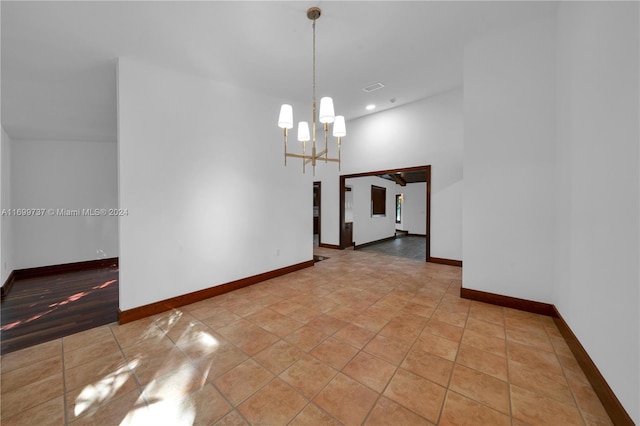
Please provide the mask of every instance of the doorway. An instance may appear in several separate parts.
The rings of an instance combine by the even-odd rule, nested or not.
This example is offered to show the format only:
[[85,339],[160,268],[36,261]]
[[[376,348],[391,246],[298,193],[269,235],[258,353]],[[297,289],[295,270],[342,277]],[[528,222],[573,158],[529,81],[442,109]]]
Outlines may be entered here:
[[321,243],[320,239],[321,235],[321,181],[313,182],[313,247],[319,247]]
[[348,225],[345,220],[345,187],[346,179],[361,177],[367,177],[388,175],[395,178],[398,174],[409,173],[420,171],[424,172],[426,184],[426,224],[425,243],[426,247],[425,254],[425,262],[433,261],[430,255],[430,229],[431,195],[431,165],[412,167],[388,170],[374,171],[345,175],[341,175],[339,179],[339,190],[340,198],[339,203],[340,217],[339,215],[340,224],[339,233],[340,249],[348,248],[344,242],[344,237],[349,233]]

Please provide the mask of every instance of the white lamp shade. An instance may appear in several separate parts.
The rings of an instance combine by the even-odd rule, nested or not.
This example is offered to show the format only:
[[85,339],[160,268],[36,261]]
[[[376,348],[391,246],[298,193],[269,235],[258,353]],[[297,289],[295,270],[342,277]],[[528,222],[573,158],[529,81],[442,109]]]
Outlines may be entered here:
[[346,136],[346,128],[344,116],[337,116],[335,117],[335,121],[333,124],[333,136],[336,137],[341,137]]
[[310,140],[310,134],[309,127],[307,122],[299,122],[298,125],[298,139],[300,142],[305,141],[305,142]]
[[323,97],[320,102],[319,121],[324,124],[325,123],[333,123],[335,118],[335,114],[334,109],[333,102],[332,98],[328,97]]
[[279,127],[285,129],[293,129],[293,115],[292,106],[288,104],[284,104],[281,106],[278,124]]

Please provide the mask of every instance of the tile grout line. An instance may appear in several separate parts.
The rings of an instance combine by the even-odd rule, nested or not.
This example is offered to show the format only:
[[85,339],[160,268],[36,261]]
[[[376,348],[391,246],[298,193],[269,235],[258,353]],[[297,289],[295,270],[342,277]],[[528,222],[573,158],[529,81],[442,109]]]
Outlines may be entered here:
[[[306,398],[303,394],[300,395],[308,401],[299,413],[291,419],[289,423],[295,419],[298,414],[302,412],[305,408],[311,404],[313,404],[321,410],[342,425],[342,422],[340,421],[333,415],[322,408],[317,406],[313,401],[313,399],[323,392],[327,387],[338,375],[338,374],[342,374],[361,385],[362,385],[370,389],[369,387],[352,378],[346,374],[342,371],[355,357],[363,351],[364,346],[361,348],[357,348],[353,346],[348,342],[344,342],[340,339],[336,339],[340,342],[348,345],[352,347],[357,350],[355,354],[351,357],[349,359],[340,369],[336,369],[332,366],[327,364],[323,361],[317,358],[310,353],[312,351],[345,327],[353,323],[350,320],[347,324],[346,321],[340,320],[346,323],[345,325],[341,327],[333,333],[329,335],[323,340],[314,346],[307,352],[303,350],[306,355],[310,356],[319,362],[327,366],[336,372],[327,382],[324,386],[323,386],[315,393],[310,398]],[[377,298],[376,302],[370,304],[368,308],[372,306],[384,296]],[[322,313],[318,316],[327,315],[328,311]],[[279,377],[285,371],[291,366],[290,366],[277,376]],[[366,310],[360,311],[358,315],[365,311]],[[287,382],[283,380],[286,384],[290,386]],[[369,340],[370,342],[376,335]],[[297,392],[299,393],[297,389],[293,388]],[[291,364],[291,365],[295,364],[295,362]],[[378,391],[373,390],[374,392]],[[341,319],[335,318],[339,320]]]
[[[509,414],[506,413],[492,406],[485,402],[483,402],[454,390],[447,389],[450,391],[469,399],[482,406],[502,414],[507,415],[512,423],[513,419],[511,412],[510,382],[508,378],[508,357],[506,353],[508,346],[508,342],[506,338],[506,332],[505,335],[505,362],[507,365],[507,379],[506,381],[494,376],[491,374],[480,370],[474,367],[470,367],[463,364],[458,364],[457,360],[459,352],[456,355],[456,361],[454,361],[454,366],[459,365],[474,371],[505,383],[507,387],[509,399]],[[489,351],[474,347],[475,349],[487,354],[499,356]],[[484,320],[480,320],[486,322],[491,322]],[[503,328],[506,328],[506,322]],[[463,345],[461,341],[459,345]],[[478,332],[483,335],[486,334]],[[490,323],[498,325],[492,322]],[[469,317],[471,316],[469,312]]]
[[[342,374],[348,377],[350,377],[345,374],[341,372],[343,368],[351,362],[362,350],[360,349],[348,360],[342,368],[337,369],[323,361],[317,358],[310,353],[312,351],[343,328],[352,323],[350,322],[333,333],[334,334],[329,335],[323,340],[313,347],[307,352],[303,350],[304,353],[309,356],[321,363],[327,366],[333,370],[335,370],[335,374],[332,375],[325,385],[324,385],[310,397],[308,399],[308,403],[303,409],[308,405],[313,403],[317,407],[336,421],[341,424],[343,423],[335,417],[335,416],[316,404],[313,400],[325,390],[329,384],[333,382],[337,376],[342,373]],[[325,315],[324,311],[321,315]],[[280,373],[281,374],[289,368]],[[349,344],[346,341],[345,344]],[[289,384],[285,380],[285,383]],[[302,396],[306,398],[303,394]],[[294,388],[294,390],[298,390]],[[294,417],[291,421],[293,421]]]
[[117,322],[108,325],[109,330],[111,334],[117,345],[121,355],[125,361],[128,370],[131,376],[135,382],[139,393],[139,397],[144,401],[146,409],[150,408],[148,402],[144,396],[144,390],[135,372],[131,367],[130,363],[132,362],[125,354],[121,344],[113,330],[113,324],[116,326],[120,326]]
[[[283,337],[277,336],[279,341],[277,341],[262,350],[267,349],[280,341],[282,341],[294,346],[303,352],[305,355],[310,356],[319,362],[329,367],[333,370],[336,370],[336,372],[319,391],[316,392],[312,397],[308,398],[291,385],[286,381],[280,378],[281,374],[296,363],[300,358],[299,358],[281,372],[277,374],[263,386],[257,389],[251,394],[238,404],[239,405],[245,402],[262,390],[265,387],[277,379],[281,381],[308,402],[302,406],[302,407],[291,419],[289,423],[299,415],[309,404],[313,403],[313,398],[317,396],[337,376],[340,371],[335,369],[331,366],[327,364],[323,361],[318,359],[314,356],[310,354],[311,351],[320,345],[334,335],[328,335],[320,342],[311,348],[308,352],[303,350],[295,345],[284,340],[284,338],[300,329],[308,324],[307,323]],[[254,358],[254,356],[247,354],[250,358],[268,371],[271,372],[269,369],[258,360]],[[260,325],[254,321],[248,320],[251,323],[272,334],[274,334],[265,329]],[[319,315],[315,318],[326,314],[324,312]],[[251,424],[247,419],[242,416],[247,422],[247,423]],[[330,415],[333,419],[333,416],[329,413],[326,414]],[[262,309],[268,309],[270,305],[269,306]],[[326,411],[322,409],[322,411],[326,413]],[[246,319],[246,316],[241,318]],[[239,348],[237,349],[243,350]]]
[[464,331],[466,331],[467,324],[471,313],[471,302],[468,307],[467,314],[465,320],[465,324],[463,328],[463,333],[459,342],[456,350],[456,354],[454,358],[451,371],[449,375],[449,379],[445,390],[445,394],[441,408],[437,419],[436,424],[439,424],[442,419],[442,417],[448,396],[450,392],[455,392],[451,388],[451,383],[459,354],[462,343],[462,339],[464,336]]
[[[559,364],[562,372],[562,374],[565,379],[568,388],[575,406],[579,413],[582,420],[585,425],[590,424],[586,420],[582,409],[580,406],[574,391],[571,385],[570,379],[566,374],[565,368],[560,360],[559,355],[556,350],[555,345],[551,344],[555,357]],[[544,328],[547,338],[549,338],[549,333],[546,327]]]
[[[221,377],[234,369],[238,366],[247,361],[252,360],[271,374],[274,376],[264,384],[259,387],[236,404],[232,403],[227,397],[213,382],[214,378],[211,379],[205,378],[206,381],[213,386],[216,390],[233,409],[229,412],[236,411],[247,423],[251,423],[242,414],[238,409],[240,405],[247,401],[271,383],[277,378],[279,378],[279,374],[274,374],[258,360],[253,357],[255,356],[249,354],[232,342],[225,338],[227,342],[242,352],[250,358],[233,367],[216,377],[216,378]],[[259,311],[264,309],[268,309],[270,305],[245,316],[240,315],[231,311],[234,315],[238,315],[240,318],[222,327],[223,328],[230,324],[242,320],[244,320],[277,337],[279,339],[262,350],[264,350],[279,342],[284,340],[278,336],[266,330],[254,321],[246,318]],[[216,328],[210,326],[201,321],[200,321],[204,326],[210,329],[215,333],[224,337]],[[193,360],[188,355],[184,354],[187,358],[193,364]],[[173,341],[174,340],[170,338],[174,344],[178,350],[182,351]],[[193,366],[199,371],[200,371],[195,365]],[[261,352],[260,350],[256,355]]]
[[[3,394],[10,394],[14,392],[17,392],[26,387],[35,383],[45,381],[55,377],[55,372],[49,374],[50,375],[43,378],[39,376],[37,380],[28,382],[14,388],[6,393],[0,392],[0,409],[2,406],[1,401],[2,403]],[[55,395],[47,399],[38,402],[30,406],[28,405],[19,411],[12,414],[3,420],[6,421],[20,415],[29,410],[34,409],[41,405],[60,397]],[[3,373],[10,373],[20,369],[29,367],[32,364],[25,364],[11,369]],[[62,351],[62,338],[56,338],[40,344],[51,344],[60,341],[60,346]],[[63,404],[65,400],[64,397],[65,388],[64,383],[64,370],[63,368],[61,378],[63,397]],[[33,362],[37,363],[46,362],[48,359],[42,358]],[[64,360],[61,357],[61,367],[62,369]],[[3,382],[0,374],[0,384]],[[0,414],[0,424],[2,424],[2,419]],[[1,355],[4,357],[12,353]],[[22,348],[26,350],[30,348]],[[64,411],[63,413],[63,419],[64,417]]]
[[[367,345],[380,334],[380,332],[391,320],[390,318],[361,348],[357,348],[357,352],[342,366],[325,386],[314,395],[314,397],[320,394],[335,378],[338,374],[342,374],[352,380],[370,390],[378,394],[374,402],[360,424],[364,424],[370,415],[384,391],[384,389],[380,392],[357,380],[342,371],[348,364],[360,354],[363,353],[385,362],[389,362],[374,354],[370,354],[364,350]],[[373,306],[393,291],[397,286],[387,292],[382,296],[378,297],[375,302],[369,304],[367,308],[359,312],[356,317],[360,315]],[[352,325],[363,329],[372,332],[372,330],[354,324],[353,319],[341,329],[349,325]],[[338,330],[331,335],[331,337],[334,335],[340,330]],[[336,419],[339,423],[343,423],[337,419]],[[346,341],[345,344],[350,344]],[[334,419],[333,415],[330,414]]]
[[[204,377],[204,381],[212,386],[232,408],[230,411],[225,414],[222,418],[226,417],[230,413],[234,411],[237,412],[240,417],[249,424],[252,423],[238,410],[239,406],[246,402],[275,380],[279,379],[279,375],[273,374],[270,370],[251,355],[246,352],[231,341],[226,342],[241,351],[249,357],[248,359],[233,367],[221,374],[216,378],[220,377],[231,371],[239,365],[249,360],[252,360],[274,376],[264,384],[256,389],[236,404],[235,404],[213,383],[214,379],[209,379],[208,377]],[[185,353],[167,333],[163,334],[168,338],[169,338],[175,348],[183,354],[194,369],[202,373],[202,371],[194,365],[194,360]],[[216,334],[221,334],[213,327],[209,326],[196,318],[196,320],[211,330]],[[245,316],[240,316],[240,320],[245,320],[261,328],[258,324],[250,320],[247,320]],[[280,341],[285,341],[277,335],[278,340],[264,349],[266,349]],[[293,388],[287,383],[283,381],[283,382],[297,392],[296,388]],[[189,312],[186,313],[195,318]],[[296,413],[296,417],[301,411]],[[304,395],[300,395],[305,399]],[[306,407],[307,403],[302,408]],[[246,316],[252,315],[250,314]],[[197,392],[195,391],[191,393]]]
[[[283,341],[294,346],[298,349],[302,351],[305,355],[311,357],[318,362],[330,368],[336,372],[327,381],[327,383],[323,386],[311,396],[308,398],[304,395],[300,393],[297,389],[292,386],[286,381],[279,377],[287,370],[301,359],[299,358],[281,372],[274,376],[269,382],[242,401],[243,403],[259,392],[259,391],[270,383],[277,379],[281,381],[290,388],[302,397],[306,402],[299,411],[298,410],[288,423],[292,422],[299,414],[303,412],[306,407],[312,404],[329,416],[333,419],[335,419],[338,423],[342,423],[330,413],[318,406],[313,401],[313,399],[323,392],[326,388],[338,375],[342,373],[344,366],[340,369],[336,369],[332,366],[327,364],[310,353],[312,351],[330,338],[332,338],[337,332],[351,323],[350,321],[342,327],[335,331],[331,334],[326,335],[324,339],[309,349],[309,351],[306,351],[298,347],[294,344],[287,342],[284,338],[291,334],[308,325],[309,322],[313,321],[313,319],[302,325],[302,326],[283,337],[277,336],[280,339],[277,341]],[[359,354],[361,350],[358,350],[347,362],[345,366],[349,364],[349,362]],[[324,312],[324,311],[314,318],[314,319],[324,315],[326,315],[331,311]],[[252,323],[262,329],[265,329],[259,324],[254,321],[248,320]],[[257,360],[253,360],[265,368],[269,371],[269,369]],[[348,342],[343,342],[347,344],[351,346]],[[264,308],[268,309],[270,305]],[[284,315],[282,316],[289,318],[288,316]],[[339,318],[331,317],[339,320]],[[252,355],[250,359],[254,359]],[[342,342],[339,338],[338,341]],[[306,307],[306,305],[300,305]],[[268,330],[264,330],[268,332]]]
[[[395,368],[393,373],[381,392],[379,394],[371,408],[365,417],[362,423],[363,425],[368,420],[379,401],[384,395],[385,392],[394,378],[409,354],[415,346],[420,336],[428,325],[443,299],[446,293],[446,289],[438,303],[428,317],[427,317],[424,325],[413,341],[406,353]],[[423,419],[430,421],[424,417],[424,416],[401,404],[392,400],[393,402],[397,404]],[[385,324],[378,332],[376,336],[380,335],[380,331],[387,325]],[[436,383],[419,375],[418,376],[433,383]],[[381,358],[373,354],[369,354],[379,359]],[[414,296],[409,300],[413,300]],[[445,398],[446,396],[446,388],[445,390]],[[439,410],[442,411],[442,406]],[[387,324],[391,321],[390,319]],[[440,414],[439,412],[438,419]],[[443,403],[444,405],[444,398]]]
[[[552,354],[560,367],[564,380],[572,399],[573,404],[563,401],[552,395],[544,393],[536,389],[532,389],[524,386],[525,385],[517,385],[526,391],[530,392],[564,406],[576,408],[580,416],[581,421],[585,424],[590,424],[586,421],[584,413],[579,404],[576,396],[570,384],[570,378],[567,376],[565,367],[562,364],[559,358],[560,355],[549,339],[550,335],[546,326],[542,323],[542,327],[549,342],[551,344],[552,352],[546,351],[526,343],[514,342],[513,343],[523,346],[530,350],[536,350],[543,353]],[[531,370],[537,369],[539,367],[530,367],[525,365],[524,368]],[[534,314],[536,318],[545,317],[544,315]],[[521,363],[513,361],[517,364]]]
[[[202,371],[195,365],[194,360],[183,351],[169,335],[169,329],[166,331],[157,324],[155,319],[152,324],[157,327],[161,332],[163,337],[167,337],[175,349],[183,355],[191,367],[203,375],[203,383],[206,383],[198,389],[183,396],[183,398],[191,395],[200,390],[204,389],[207,383],[211,385],[232,408],[229,412],[225,413],[223,418],[233,411],[237,411],[237,408],[213,382],[213,380],[208,380],[208,375],[204,376]],[[186,314],[193,318],[204,326],[215,332],[215,330],[202,322],[185,310]],[[173,311],[183,313],[176,308],[166,312],[175,312]],[[146,402],[144,395],[144,391],[142,391],[141,395]],[[238,410],[238,414],[244,419],[244,418]],[[167,376],[172,373],[168,373],[164,375]],[[233,344],[230,341],[229,344]]]

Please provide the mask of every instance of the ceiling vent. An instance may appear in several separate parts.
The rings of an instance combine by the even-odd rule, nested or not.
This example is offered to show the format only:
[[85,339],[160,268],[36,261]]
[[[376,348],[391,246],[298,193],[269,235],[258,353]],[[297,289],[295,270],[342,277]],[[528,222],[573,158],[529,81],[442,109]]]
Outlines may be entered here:
[[362,89],[363,91],[368,93],[381,89],[381,88],[385,87],[384,84],[380,83],[376,83],[365,87]]

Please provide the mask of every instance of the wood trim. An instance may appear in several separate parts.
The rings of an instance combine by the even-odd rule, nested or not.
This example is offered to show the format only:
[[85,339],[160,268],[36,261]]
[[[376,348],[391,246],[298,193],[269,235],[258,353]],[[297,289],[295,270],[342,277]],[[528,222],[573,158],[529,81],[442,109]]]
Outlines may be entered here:
[[62,264],[45,266],[15,270],[15,279],[17,280],[40,277],[85,270],[105,268],[105,267],[118,266],[119,259],[116,257],[114,258],[101,259]]
[[321,240],[322,238],[322,226],[321,222],[322,212],[322,181],[313,181],[313,189],[315,193],[317,187],[317,191],[318,221],[318,242],[319,246],[322,246]]
[[410,233],[407,231],[400,231],[406,233],[403,235],[408,236],[421,237],[426,238],[426,234],[420,234]]
[[4,283],[0,289],[0,299],[4,298],[7,295],[11,288],[15,280],[15,271],[11,271],[11,272]]
[[324,243],[320,243],[319,246],[320,247],[331,249],[335,249],[339,250],[343,248],[339,245],[328,244]]
[[556,312],[554,305],[546,303],[533,301],[524,299],[492,293],[466,288],[461,288],[459,297],[482,302],[500,306],[553,317],[556,317]]
[[576,359],[603,405],[614,425],[634,425],[633,421],[616,396],[597,367],[555,306],[553,308],[555,313],[554,321]]
[[344,249],[351,246],[344,246],[342,243],[345,230],[345,226],[344,222],[345,218],[345,184],[347,178],[352,178],[383,175],[384,174],[392,174],[400,172],[404,172],[421,170],[425,170],[426,174],[426,237],[426,253],[425,262],[429,261],[430,257],[430,238],[431,216],[431,165],[423,165],[404,168],[385,170],[357,173],[339,176],[339,234],[340,248]]
[[463,265],[461,260],[457,260],[451,259],[432,257],[429,257],[427,261],[428,262],[432,263],[441,264],[459,267],[462,267]]
[[[339,183],[340,187],[339,192],[339,247],[341,250],[346,248],[343,244],[343,239],[346,232],[345,215],[345,201],[346,197],[345,194],[347,190],[345,186],[346,180],[345,176],[341,175],[339,178]],[[351,188],[348,189],[351,191]]]
[[354,250],[360,249],[369,246],[388,241],[396,239],[395,234],[394,236],[388,237],[381,239],[361,244],[355,245],[354,243]]
[[185,294],[146,305],[123,311],[119,309],[119,323],[123,324],[160,313],[179,307],[193,303],[245,287],[315,265],[313,259],[307,261],[263,273],[190,293]]
[[430,237],[431,233],[431,186],[432,180],[431,169],[430,165],[426,167],[426,225],[426,234],[425,238],[426,242],[426,247],[425,251],[426,253],[425,262],[428,262],[431,257]]
[[[345,175],[341,175],[347,178],[374,176],[388,174],[392,174],[401,172],[416,171],[428,169],[432,166],[428,165],[423,165],[421,166],[415,166],[403,168],[392,169],[376,171],[364,172]],[[430,177],[427,173],[427,179]]]

